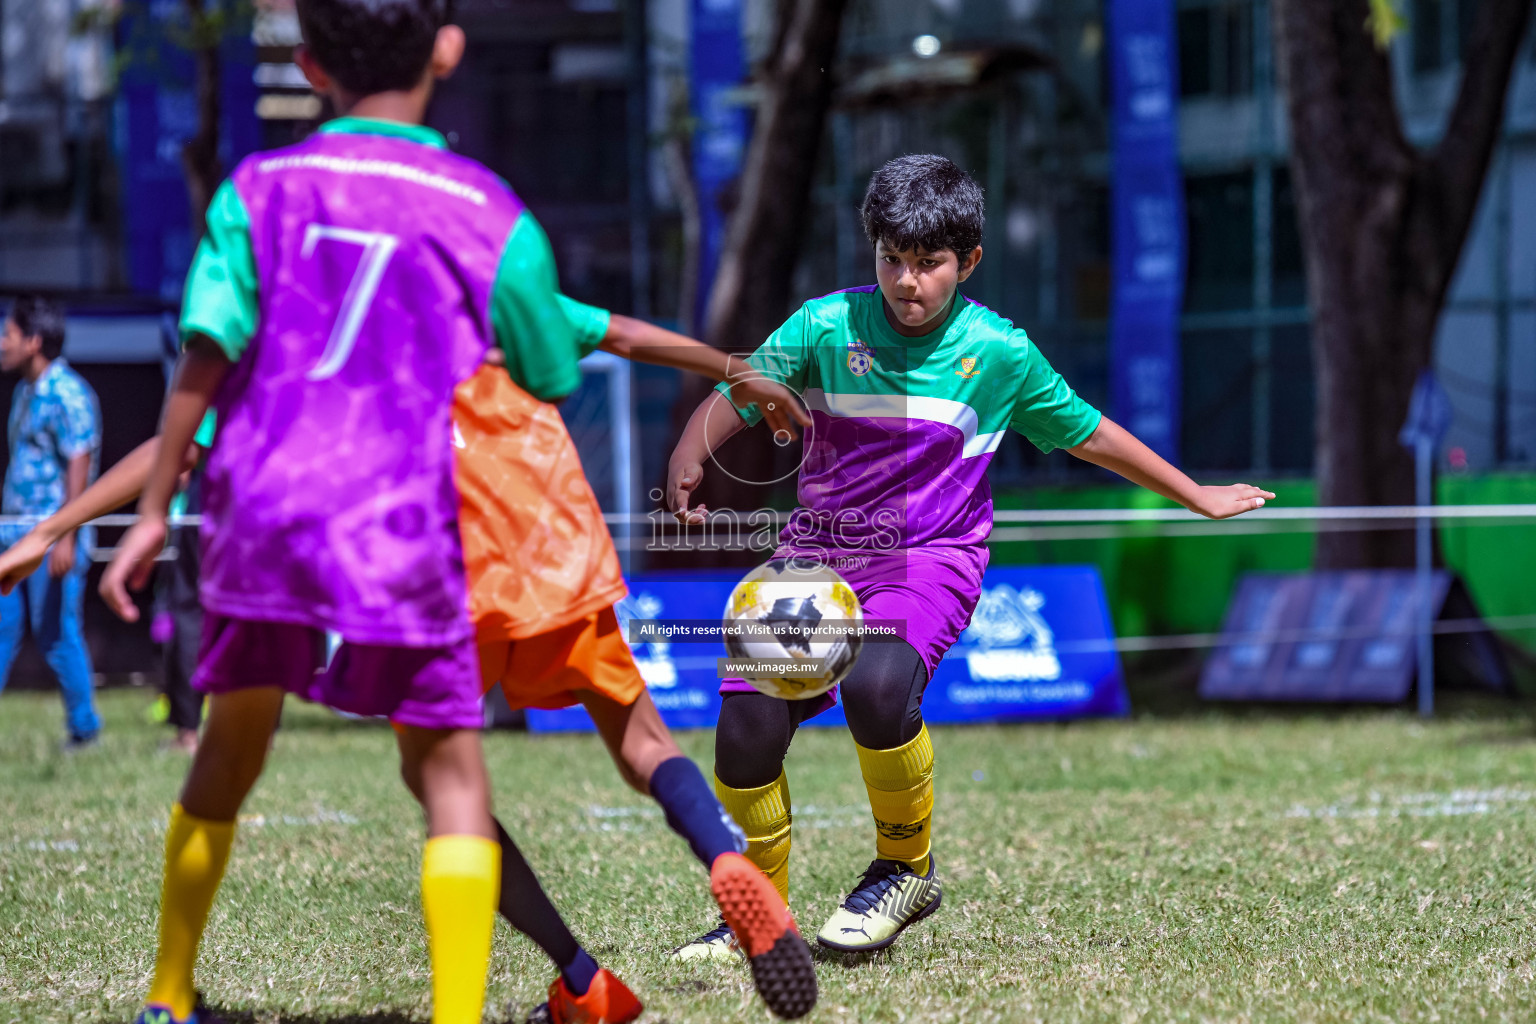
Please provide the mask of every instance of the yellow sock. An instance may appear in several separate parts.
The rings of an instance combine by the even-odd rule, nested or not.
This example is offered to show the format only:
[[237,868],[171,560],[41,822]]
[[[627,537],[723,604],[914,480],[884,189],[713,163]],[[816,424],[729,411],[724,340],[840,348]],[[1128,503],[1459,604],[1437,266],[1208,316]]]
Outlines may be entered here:
[[882,859],[906,862],[917,874],[927,874],[930,862],[931,820],[934,798],[932,781],[934,757],[929,733],[924,725],[916,738],[901,747],[888,750],[872,750],[855,744],[875,820],[877,855]]
[[500,848],[494,840],[474,835],[444,835],[427,840],[422,859],[422,900],[428,937],[433,985],[433,1024],[480,1024],[500,878]]
[[770,878],[782,897],[788,902],[788,866],[791,843],[791,804],[787,777],[782,771],[777,780],[763,787],[740,790],[729,788],[716,777],[715,788],[717,796],[726,810],[748,836],[747,858]]
[[196,994],[193,982],[193,969],[207,917],[225,870],[234,835],[235,823],[207,821],[186,813],[179,803],[173,805],[166,841],[157,956],[154,978],[146,1002],[168,1006],[176,1018],[187,1018],[195,1008]]

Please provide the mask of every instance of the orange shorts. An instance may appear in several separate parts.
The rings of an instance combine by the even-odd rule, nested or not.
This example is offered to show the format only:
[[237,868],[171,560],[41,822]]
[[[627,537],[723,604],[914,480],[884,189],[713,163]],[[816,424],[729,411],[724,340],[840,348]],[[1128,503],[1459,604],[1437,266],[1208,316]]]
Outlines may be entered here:
[[479,640],[482,687],[486,692],[499,682],[511,708],[557,709],[579,703],[579,692],[595,692],[625,706],[636,703],[646,686],[623,635],[611,606],[558,628],[520,640]]

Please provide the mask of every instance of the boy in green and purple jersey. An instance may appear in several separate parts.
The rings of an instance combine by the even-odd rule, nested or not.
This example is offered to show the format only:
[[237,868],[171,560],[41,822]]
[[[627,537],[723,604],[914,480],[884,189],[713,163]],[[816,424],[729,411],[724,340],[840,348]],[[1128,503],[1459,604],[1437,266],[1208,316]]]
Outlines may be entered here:
[[[840,691],[875,818],[877,857],[817,937],[822,946],[865,952],[888,946],[904,928],[937,909],[942,894],[930,851],[933,750],[921,713],[921,697],[933,670],[967,624],[980,594],[993,512],[985,471],[1006,429],[1018,430],[1046,452],[1060,447],[1214,519],[1258,508],[1273,494],[1247,485],[1202,488],[1077,396],[1021,329],[957,291],[980,261],[984,205],[980,188],[948,159],[911,155],[889,162],[873,176],[863,206],[864,226],[875,255],[878,284],[825,296],[805,304],[749,358],[754,368],[800,392],[813,417],[799,480],[800,505],[782,534],[776,558],[802,558],[836,568],[860,596],[865,619],[896,620],[906,627],[899,641],[867,643]],[[785,702],[728,679],[716,737],[716,792],[749,837],[748,856],[787,893],[791,814],[784,758],[798,725],[831,706],[832,698]],[[668,504],[685,521],[703,521],[706,509],[688,506],[710,456],[756,414],[737,415],[723,393],[728,383],[707,399],[690,421],[669,465]],[[685,960],[727,955],[732,937],[723,925],[678,950]]]

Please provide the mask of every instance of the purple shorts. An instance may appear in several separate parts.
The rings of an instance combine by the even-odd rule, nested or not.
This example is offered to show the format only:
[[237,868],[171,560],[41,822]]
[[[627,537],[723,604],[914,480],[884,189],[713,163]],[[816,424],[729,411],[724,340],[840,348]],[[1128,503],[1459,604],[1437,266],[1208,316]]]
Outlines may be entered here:
[[193,687],[210,695],[273,685],[313,702],[356,715],[386,717],[397,724],[432,729],[481,728],[483,723],[478,655],[473,636],[451,645],[422,648],[344,643],[326,668],[324,632],[304,625],[238,619],[206,612]]
[[[844,577],[861,601],[863,619],[895,621],[900,638],[910,645],[920,657],[930,678],[941,660],[966,627],[978,601],[989,552],[983,545],[959,547],[933,547],[872,554],[863,552],[823,553],[816,556]],[[737,678],[723,679],[720,693],[755,692],[749,683]],[[810,718],[835,705],[837,688],[813,701],[817,706],[804,717]],[[782,548],[774,554],[775,559],[804,553]]]

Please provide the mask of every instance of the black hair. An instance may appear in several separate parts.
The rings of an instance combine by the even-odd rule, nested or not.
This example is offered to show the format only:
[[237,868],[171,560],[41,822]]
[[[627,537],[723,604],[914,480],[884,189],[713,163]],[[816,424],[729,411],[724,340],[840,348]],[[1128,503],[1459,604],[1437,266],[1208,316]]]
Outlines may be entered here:
[[343,88],[357,96],[411,89],[418,84],[431,58],[438,30],[452,20],[452,0],[298,0],[296,7],[304,42],[318,64]]
[[962,261],[981,243],[985,218],[983,191],[977,182],[950,160],[940,155],[907,155],[888,161],[872,175],[861,209],[864,230],[871,244],[884,244],[897,251],[918,248],[929,252],[950,248]]
[[17,298],[11,307],[10,318],[25,338],[39,337],[41,341],[41,354],[51,362],[62,354],[65,337],[65,315],[63,307],[58,303],[35,294],[29,294]]

